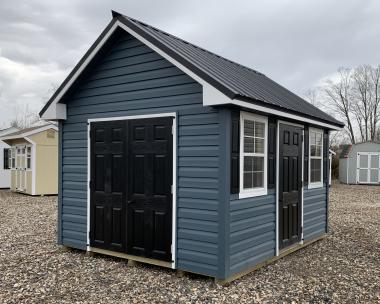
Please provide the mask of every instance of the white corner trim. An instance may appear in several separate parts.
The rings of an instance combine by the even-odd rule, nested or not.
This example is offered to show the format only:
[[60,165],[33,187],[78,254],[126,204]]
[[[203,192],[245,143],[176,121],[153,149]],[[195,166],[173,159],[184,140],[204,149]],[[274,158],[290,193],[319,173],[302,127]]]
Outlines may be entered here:
[[90,197],[91,189],[90,191],[91,171],[91,141],[90,136],[91,126],[91,122],[114,121],[120,120],[141,119],[165,117],[173,117],[172,131],[173,141],[173,149],[172,153],[173,161],[173,171],[172,200],[172,243],[171,247],[172,251],[172,261],[171,265],[172,269],[176,269],[177,265],[177,258],[176,254],[177,242],[177,131],[177,112],[169,112],[167,113],[162,113],[142,115],[136,115],[115,117],[88,119],[87,124],[87,192],[87,251],[91,251],[90,240],[90,233],[91,229],[90,222],[90,217],[91,213],[90,209],[91,203]]

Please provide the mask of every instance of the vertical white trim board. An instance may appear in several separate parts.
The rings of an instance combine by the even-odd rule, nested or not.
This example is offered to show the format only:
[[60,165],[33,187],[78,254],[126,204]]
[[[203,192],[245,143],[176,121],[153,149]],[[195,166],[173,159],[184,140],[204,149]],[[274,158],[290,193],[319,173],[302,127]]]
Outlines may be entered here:
[[112,121],[120,120],[143,119],[165,117],[173,117],[172,132],[173,139],[172,143],[173,147],[172,155],[173,159],[173,174],[172,197],[172,244],[171,248],[172,254],[172,261],[171,265],[172,269],[176,269],[177,258],[176,254],[177,236],[177,214],[176,210],[177,206],[177,115],[174,111],[169,113],[164,113],[141,115],[128,116],[116,117],[102,118],[88,119],[87,124],[87,251],[92,251],[90,244],[90,239],[89,235],[91,227],[90,226],[90,196],[91,166],[91,143],[90,138],[91,122]]

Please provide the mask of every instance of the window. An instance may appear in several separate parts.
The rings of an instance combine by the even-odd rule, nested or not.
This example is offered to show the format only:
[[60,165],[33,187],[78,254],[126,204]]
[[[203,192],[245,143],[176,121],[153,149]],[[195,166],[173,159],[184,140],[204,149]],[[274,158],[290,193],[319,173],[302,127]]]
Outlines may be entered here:
[[259,116],[247,113],[241,113],[240,142],[240,191],[239,198],[263,195],[267,195],[267,130],[268,122],[266,117]]
[[6,170],[10,169],[10,149],[6,148],[4,148],[3,151],[3,169]]
[[28,146],[26,152],[27,150],[27,169],[31,169],[31,148],[32,147]]
[[309,188],[318,187],[323,186],[323,179],[322,181],[323,175],[323,131],[316,129],[310,129],[309,134],[309,151],[310,155],[309,164]]
[[17,149],[14,148],[10,149],[10,155],[9,153],[10,159],[9,164],[11,165],[11,169],[14,169],[16,165],[16,150]]

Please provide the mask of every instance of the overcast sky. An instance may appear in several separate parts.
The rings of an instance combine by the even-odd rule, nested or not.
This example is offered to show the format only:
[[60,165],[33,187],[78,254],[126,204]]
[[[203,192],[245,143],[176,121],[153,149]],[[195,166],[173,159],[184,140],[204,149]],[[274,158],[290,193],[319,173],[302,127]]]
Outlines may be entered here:
[[327,78],[333,77],[336,70],[342,66],[352,67],[364,63],[376,65],[380,64],[380,0],[320,0],[232,1],[193,0],[189,1],[169,0],[134,1],[130,0],[103,1],[91,0],[67,0],[63,1],[41,0],[13,1],[1,0],[0,7],[0,127],[6,125],[21,110],[28,106],[31,111],[38,112],[51,94],[52,88],[60,84],[111,19],[111,9],[145,22],[226,57],[260,71],[301,96],[309,89],[319,85]]

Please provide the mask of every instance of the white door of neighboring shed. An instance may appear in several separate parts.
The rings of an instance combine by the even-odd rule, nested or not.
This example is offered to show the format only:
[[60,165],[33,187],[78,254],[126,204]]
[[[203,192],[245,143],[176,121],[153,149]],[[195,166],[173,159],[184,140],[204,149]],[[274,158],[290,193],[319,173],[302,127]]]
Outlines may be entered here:
[[380,184],[380,153],[376,152],[375,153],[367,152],[359,152],[357,155],[357,183],[362,184]]

